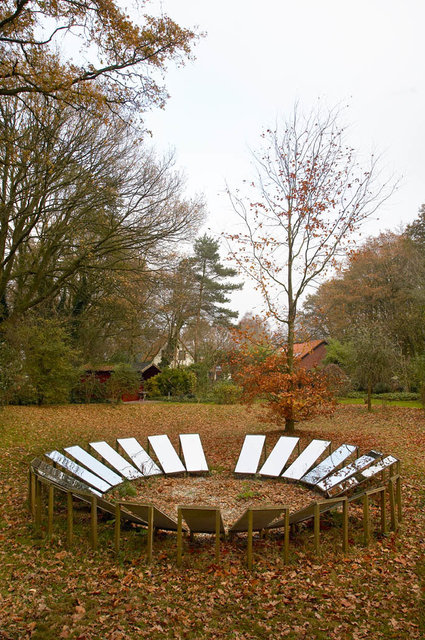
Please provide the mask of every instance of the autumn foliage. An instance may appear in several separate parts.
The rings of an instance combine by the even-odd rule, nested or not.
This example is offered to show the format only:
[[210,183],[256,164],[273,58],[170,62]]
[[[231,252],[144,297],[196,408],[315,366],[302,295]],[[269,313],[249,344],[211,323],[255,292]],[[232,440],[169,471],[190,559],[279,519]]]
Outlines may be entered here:
[[258,398],[262,400],[266,409],[266,420],[271,420],[278,425],[285,425],[285,431],[290,432],[294,430],[294,423],[312,418],[321,415],[331,415],[335,409],[334,394],[334,388],[325,372],[316,368],[308,370],[296,364],[293,371],[289,372],[287,354],[285,350],[268,353],[254,352],[244,349],[234,358],[237,363],[235,378],[243,390],[242,401],[251,404]]

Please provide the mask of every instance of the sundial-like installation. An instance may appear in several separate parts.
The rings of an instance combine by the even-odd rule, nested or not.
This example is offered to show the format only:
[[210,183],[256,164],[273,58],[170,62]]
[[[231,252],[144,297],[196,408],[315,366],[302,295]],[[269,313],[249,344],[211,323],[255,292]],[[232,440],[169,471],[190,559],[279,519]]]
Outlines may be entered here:
[[319,551],[321,514],[342,507],[343,551],[348,550],[348,507],[350,503],[362,501],[364,540],[368,545],[370,533],[369,501],[374,496],[380,499],[382,534],[387,532],[386,493],[389,495],[391,529],[395,530],[401,518],[401,494],[400,463],[395,457],[373,450],[359,456],[358,446],[344,443],[333,451],[331,441],[314,439],[301,451],[298,437],[281,436],[266,456],[266,435],[246,434],[234,471],[235,477],[269,479],[273,478],[298,483],[318,492],[318,498],[301,509],[291,511],[290,507],[284,504],[249,507],[232,523],[224,523],[219,506],[181,505],[177,507],[177,520],[173,519],[154,504],[119,500],[115,502],[107,499],[106,494],[125,482],[162,475],[205,474],[210,472],[199,434],[179,434],[180,449],[178,453],[167,435],[148,436],[146,449],[133,437],[117,439],[115,448],[105,441],[91,442],[88,451],[77,445],[64,448],[64,453],[54,450],[45,454],[45,458],[35,458],[30,465],[30,507],[34,517],[36,528],[40,531],[42,514],[42,485],[48,488],[47,538],[51,538],[53,527],[54,489],[67,494],[67,544],[71,547],[73,535],[73,498],[91,504],[91,541],[93,548],[97,546],[97,510],[115,516],[115,551],[119,551],[121,521],[127,521],[147,528],[147,559],[152,560],[153,532],[158,529],[177,532],[177,564],[181,563],[183,548],[183,532],[215,534],[216,561],[220,554],[220,538],[226,536],[226,524],[229,537],[241,532],[248,533],[248,567],[252,569],[252,552],[253,532],[282,528],[284,537],[284,560],[288,562],[290,526],[313,519],[315,551]]

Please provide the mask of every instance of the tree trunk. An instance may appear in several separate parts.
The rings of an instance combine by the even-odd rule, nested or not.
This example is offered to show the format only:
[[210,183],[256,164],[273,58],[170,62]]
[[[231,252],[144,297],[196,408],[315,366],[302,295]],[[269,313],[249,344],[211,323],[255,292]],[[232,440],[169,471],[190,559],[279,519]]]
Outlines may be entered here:
[[370,413],[372,410],[371,400],[372,386],[371,380],[369,377],[368,381],[367,390],[367,408]]
[[289,433],[291,434],[295,432],[295,421],[291,418],[286,418],[285,421],[285,427],[284,431],[285,433]]

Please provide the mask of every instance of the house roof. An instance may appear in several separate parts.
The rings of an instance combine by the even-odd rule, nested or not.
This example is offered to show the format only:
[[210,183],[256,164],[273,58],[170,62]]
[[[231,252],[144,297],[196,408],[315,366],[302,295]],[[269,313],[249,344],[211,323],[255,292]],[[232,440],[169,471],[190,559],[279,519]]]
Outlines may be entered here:
[[327,345],[327,341],[322,339],[320,340],[315,340],[299,343],[294,344],[294,355],[303,359],[312,352],[318,347],[322,344]]
[[[86,371],[101,372],[110,372],[114,371],[117,365],[115,364],[103,364],[97,365],[87,364],[82,368]],[[152,366],[160,371],[158,367],[150,361],[143,362],[139,362],[133,365],[133,368],[137,371],[143,372]]]

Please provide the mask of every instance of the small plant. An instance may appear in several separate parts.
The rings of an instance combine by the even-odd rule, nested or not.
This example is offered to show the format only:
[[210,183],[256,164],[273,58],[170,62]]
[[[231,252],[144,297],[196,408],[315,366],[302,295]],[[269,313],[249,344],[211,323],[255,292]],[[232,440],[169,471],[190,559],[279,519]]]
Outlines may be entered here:
[[259,492],[251,488],[250,489],[249,483],[245,482],[242,485],[242,489],[238,495],[236,497],[237,500],[245,500],[255,498],[260,496]]
[[120,486],[118,490],[120,497],[134,497],[137,495],[137,491],[135,488],[129,481],[125,480]]

